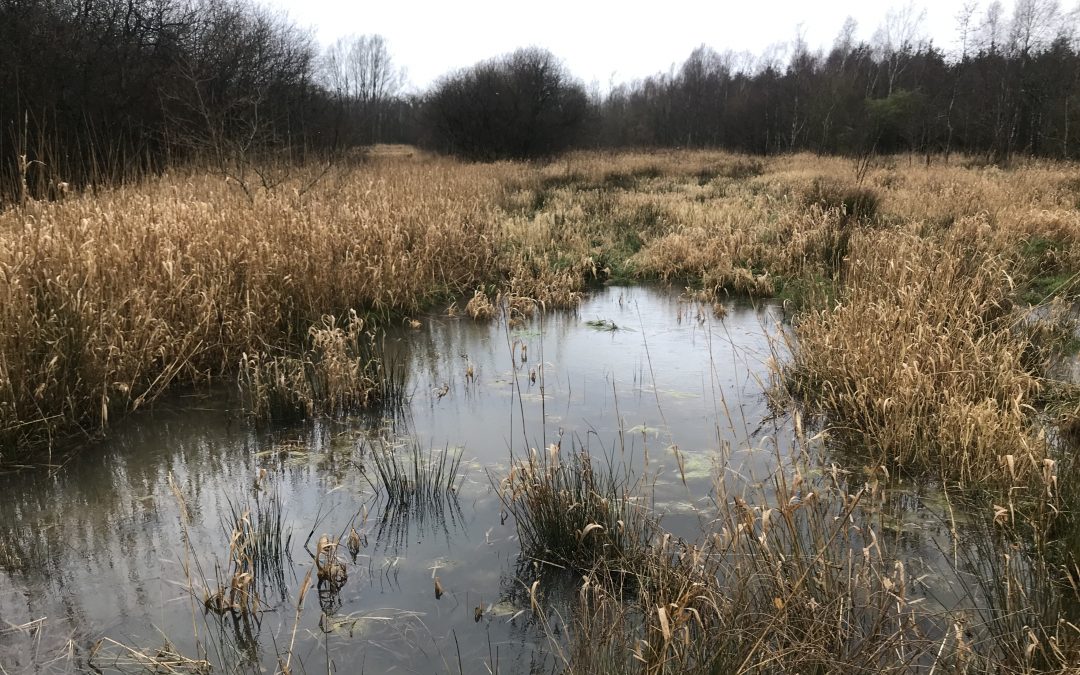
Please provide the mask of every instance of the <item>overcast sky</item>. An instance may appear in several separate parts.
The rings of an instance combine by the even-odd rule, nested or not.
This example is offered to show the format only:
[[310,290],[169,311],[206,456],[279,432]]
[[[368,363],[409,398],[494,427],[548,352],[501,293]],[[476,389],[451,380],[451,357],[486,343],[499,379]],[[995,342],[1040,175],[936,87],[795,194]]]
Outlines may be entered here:
[[[624,82],[666,70],[683,61],[696,46],[706,44],[721,52],[728,50],[761,53],[776,43],[790,44],[800,29],[811,49],[830,46],[848,15],[858,21],[857,37],[869,39],[890,9],[902,7],[905,2],[781,0],[661,0],[653,2],[578,0],[544,0],[528,2],[501,0],[440,1],[410,0],[269,0],[270,5],[285,10],[296,23],[312,29],[323,47],[348,34],[379,33],[387,39],[394,61],[406,68],[412,89],[423,89],[442,74],[524,46],[541,46],[555,53],[586,86],[594,82],[606,91],[610,82]],[[918,10],[926,9],[923,30],[938,46],[950,52],[957,45],[957,16],[966,0],[936,0],[932,3],[914,3]],[[1006,14],[1011,13],[1011,0],[1005,0]],[[978,2],[983,10],[989,0]]]

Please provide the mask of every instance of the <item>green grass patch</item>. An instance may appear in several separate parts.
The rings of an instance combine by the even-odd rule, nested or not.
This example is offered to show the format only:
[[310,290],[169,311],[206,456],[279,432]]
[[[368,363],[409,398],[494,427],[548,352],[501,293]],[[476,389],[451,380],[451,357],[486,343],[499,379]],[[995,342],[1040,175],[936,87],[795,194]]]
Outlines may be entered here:
[[786,306],[794,310],[815,306],[828,306],[834,302],[839,292],[839,284],[835,279],[818,275],[789,278],[778,278],[776,297]]
[[1060,272],[1053,274],[1046,274],[1035,276],[1021,287],[1020,299],[1028,304],[1037,305],[1049,299],[1060,295],[1068,297],[1075,297],[1080,295],[1080,284],[1078,274],[1074,272]]

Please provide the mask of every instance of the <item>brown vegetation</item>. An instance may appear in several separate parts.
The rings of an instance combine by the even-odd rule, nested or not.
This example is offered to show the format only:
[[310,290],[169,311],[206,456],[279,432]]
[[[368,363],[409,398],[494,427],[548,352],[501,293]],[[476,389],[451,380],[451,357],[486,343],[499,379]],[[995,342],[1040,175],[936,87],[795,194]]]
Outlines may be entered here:
[[[538,168],[512,164],[474,165],[410,155],[375,156],[361,165],[300,173],[278,188],[249,195],[220,179],[187,173],[58,203],[34,203],[0,214],[0,439],[5,459],[16,449],[48,447],[73,435],[96,436],[114,416],[140,407],[174,385],[202,383],[239,371],[251,408],[262,415],[334,413],[385,396],[385,376],[371,332],[378,316],[415,311],[443,298],[461,298],[470,317],[490,318],[504,301],[512,308],[573,306],[588,281],[615,278],[658,278],[692,284],[717,300],[725,293],[777,294],[812,308],[795,322],[799,348],[786,378],[794,393],[894,461],[941,466],[952,477],[978,481],[1001,467],[999,445],[1007,438],[1018,466],[1036,470],[1046,453],[1028,414],[1047,395],[1045,351],[1031,336],[1019,301],[1077,294],[1080,263],[1078,197],[1068,164],[1040,162],[1010,171],[952,165],[906,166],[902,159],[885,159],[867,168],[841,159],[795,156],[768,160],[714,152],[578,153]],[[980,458],[955,463],[952,452],[967,447]]]
[[[956,562],[943,558],[927,573],[922,561],[903,558],[902,543],[885,525],[898,513],[889,496],[887,472],[875,471],[866,476],[821,464],[821,444],[798,433],[795,448],[774,447],[781,468],[755,488],[732,492],[721,470],[716,480],[717,510],[698,541],[689,544],[658,529],[655,517],[642,508],[646,493],[612,477],[610,465],[599,471],[581,459],[536,455],[512,467],[504,495],[517,520],[524,553],[548,566],[531,587],[532,597],[566,563],[582,576],[576,606],[570,609],[568,637],[551,632],[547,610],[534,605],[566,673],[711,673],[858,672],[1073,673],[1080,654],[1080,634],[1069,605],[1079,599],[1038,549],[1028,550],[1019,520],[1007,515],[1015,505],[997,508],[998,515],[963,531]],[[588,533],[580,528],[579,510],[613,526]],[[584,496],[563,486],[585,483],[601,486]],[[633,510],[633,519],[614,521],[610,515]],[[576,508],[565,508],[567,499],[575,499]]]
[[[734,494],[718,481],[716,515],[696,544],[674,542],[649,511],[642,484],[558,445],[519,460],[502,486],[503,505],[515,517],[524,552],[584,576],[570,640],[557,639],[569,672],[695,672],[844,671],[934,667],[943,672],[1068,672],[1080,654],[1070,580],[1077,501],[1075,448],[1066,447],[1080,408],[1077,384],[1054,379],[1052,362],[1077,344],[1068,304],[1079,296],[1080,222],[1074,165],[1039,162],[1009,170],[886,159],[867,165],[800,155],[765,159],[710,152],[571,154],[548,165],[470,165],[422,156],[377,156],[357,166],[299,176],[274,189],[248,193],[218,179],[189,173],[49,204],[32,202],[0,214],[0,461],[79,435],[96,436],[117,415],[137,409],[171,388],[238,376],[248,407],[259,416],[337,414],[393,395],[392,370],[379,358],[378,321],[454,298],[469,320],[519,319],[544,308],[573,306],[589,282],[616,278],[676,280],[723,320],[725,294],[781,295],[791,310],[785,360],[776,362],[775,399],[809,413],[830,445],[813,445],[796,422],[796,448],[777,452],[778,470],[759,492]],[[969,498],[975,526],[949,525],[958,544],[944,582],[977,609],[961,612],[912,596],[918,582],[883,538],[889,481],[898,474],[928,479]],[[424,460],[415,448],[411,466],[390,455],[375,455],[380,484],[405,503],[424,485],[453,493],[458,459]],[[313,555],[319,581],[336,583],[337,541],[326,539]],[[233,585],[224,607],[250,606],[257,596]],[[235,533],[252,523],[241,508]]]
[[[777,472],[759,493],[732,495],[718,482],[718,515],[695,544],[675,543],[640,506],[648,495],[595,469],[586,459],[537,452],[512,468],[503,491],[527,556],[584,573],[570,639],[552,636],[568,672],[880,672],[930,668],[944,672],[1072,672],[1080,653],[1080,631],[1076,628],[1075,553],[1067,542],[1075,539],[1075,450],[1063,444],[1080,398],[1076,384],[1053,379],[1051,363],[1075,345],[1075,313],[1066,308],[1077,297],[1076,194],[1067,178],[1072,166],[1038,163],[1011,171],[938,165],[906,168],[895,158],[860,168],[842,160],[800,156],[761,161],[754,172],[736,169],[753,160],[709,153],[659,153],[610,157],[575,156],[544,169],[516,199],[527,230],[556,250],[586,252],[608,274],[678,280],[700,287],[694,298],[782,293],[793,310],[791,328],[783,333],[790,358],[778,363],[775,395],[818,416],[830,445],[813,449],[800,433],[794,466]],[[962,494],[973,523],[961,529],[952,521],[954,554],[936,565],[934,581],[964,601],[955,608],[915,595],[935,595],[888,547],[884,525],[891,516],[885,492],[899,474],[932,480]],[[868,466],[867,475],[840,467]],[[789,462],[778,448],[777,464]]]
[[0,456],[9,460],[15,451],[52,444],[72,434],[96,436],[116,414],[134,410],[176,384],[203,383],[242,368],[248,381],[274,387],[274,379],[260,373],[289,368],[275,358],[305,349],[342,356],[332,343],[338,331],[352,332],[357,324],[345,320],[350,309],[365,313],[412,311],[446,295],[460,294],[498,273],[497,220],[491,200],[504,173],[503,167],[468,167],[452,163],[384,160],[369,167],[328,175],[312,186],[316,173],[249,201],[240,190],[207,176],[182,174],[60,203],[35,203],[0,215]]

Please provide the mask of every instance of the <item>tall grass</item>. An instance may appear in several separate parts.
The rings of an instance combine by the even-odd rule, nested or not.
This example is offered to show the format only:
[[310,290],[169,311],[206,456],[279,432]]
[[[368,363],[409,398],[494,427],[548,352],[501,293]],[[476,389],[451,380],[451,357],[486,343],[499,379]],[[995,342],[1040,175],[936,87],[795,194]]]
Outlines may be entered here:
[[[637,534],[624,536],[623,544],[583,548],[562,485],[588,482],[591,470],[583,463],[561,465],[561,472],[532,472],[529,509],[514,509],[524,555],[531,559],[586,563],[568,567],[579,576],[577,602],[559,622],[568,625],[569,635],[554,632],[548,608],[539,606],[537,588],[543,577],[531,589],[534,606],[566,673],[968,672],[973,673],[1074,672],[1080,653],[1080,628],[1070,620],[1070,594],[1048,571],[1046,556],[1025,545],[1008,522],[986,518],[986,536],[955,532],[959,554],[955,568],[945,562],[929,577],[899,550],[893,551],[884,524],[888,518],[887,474],[878,470],[866,478],[821,463],[820,448],[799,435],[792,462],[775,446],[781,468],[753,489],[732,495],[720,472],[716,482],[716,512],[696,542],[678,540],[657,527],[654,515],[628,525]],[[621,498],[639,503],[648,498],[647,492],[629,492]],[[938,601],[937,593],[951,594],[959,600]]]
[[[800,296],[788,330],[790,362],[776,364],[780,391],[821,425],[830,447],[810,449],[800,432],[793,452],[776,450],[780,469],[757,489],[735,495],[718,481],[716,509],[697,542],[677,541],[651,510],[648,483],[580,448],[552,447],[515,458],[499,489],[504,508],[514,517],[524,559],[572,572],[579,596],[565,635],[551,635],[567,672],[1075,672],[1080,653],[1075,593],[1077,496],[1075,449],[1064,442],[1080,411],[1075,385],[1057,381],[1051,362],[1073,336],[1059,307],[1080,298],[1080,199],[1072,163],[1034,162],[1009,171],[942,164],[919,168],[885,157],[855,172],[847,161],[803,155],[763,159],[711,152],[574,153],[545,166],[469,165],[438,159],[384,158],[314,179],[315,173],[253,196],[197,173],[175,174],[135,186],[0,212],[0,461],[74,437],[97,437],[117,415],[143,407],[171,388],[237,377],[249,409],[262,418],[339,413],[401,395],[400,372],[384,361],[375,332],[378,319],[455,297],[474,320],[575,304],[588,283],[621,278],[671,280],[693,287],[697,300],[719,307],[723,294]],[[885,537],[885,492],[897,474],[927,479],[968,497],[966,526],[947,515],[950,547],[935,572],[955,603],[939,598]],[[371,447],[369,479],[389,505],[379,528],[402,533],[412,515],[455,516],[461,454],[412,447]],[[237,543],[221,588],[258,612],[257,595],[243,594],[257,559],[276,557],[260,525],[276,519],[238,506],[231,517]],[[296,610],[315,575],[323,587],[345,582],[336,540],[321,540]]]
[[858,236],[846,284],[834,306],[801,314],[793,331],[796,347],[787,370],[787,386],[813,410],[822,412],[837,431],[870,455],[875,463],[930,471],[941,477],[975,486],[992,479],[1019,479],[1041,471],[1048,447],[1031,414],[1043,387],[1038,364],[1031,361],[1032,349],[1010,308],[1009,266],[1002,258],[970,250],[963,241],[940,243],[911,236],[893,234]]
[[242,399],[246,409],[259,419],[283,420],[321,415],[334,416],[369,407],[377,403],[388,406],[398,405],[403,401],[406,375],[403,369],[387,361],[378,333],[365,328],[365,322],[351,310],[346,321],[340,323],[334,316],[326,316],[309,330],[307,347],[299,354],[242,354],[238,378]]
[[411,312],[446,294],[460,294],[499,273],[494,244],[499,229],[492,198],[507,168],[387,159],[332,174],[311,185],[308,174],[250,201],[241,192],[209,176],[182,173],[60,203],[32,203],[0,213],[0,461],[74,437],[97,437],[117,415],[140,408],[174,385],[204,383],[234,372],[245,356],[268,368],[264,355],[294,354],[312,337],[308,329],[327,314]]

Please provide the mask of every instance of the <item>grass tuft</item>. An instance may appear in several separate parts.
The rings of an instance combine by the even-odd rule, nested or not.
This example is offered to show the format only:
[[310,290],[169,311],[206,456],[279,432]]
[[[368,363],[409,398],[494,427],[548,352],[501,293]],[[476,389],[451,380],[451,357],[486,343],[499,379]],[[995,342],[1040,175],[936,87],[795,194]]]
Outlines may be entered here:
[[377,333],[365,329],[365,322],[351,311],[348,319],[341,325],[335,317],[325,316],[321,323],[309,330],[308,348],[299,355],[244,354],[241,361],[239,383],[244,407],[257,419],[284,420],[322,415],[333,416],[367,408],[375,404],[394,405],[404,398],[404,371],[385,363]]
[[460,467],[463,452],[461,448],[452,449],[448,447],[440,451],[433,449],[424,452],[418,443],[412,442],[406,448],[384,444],[370,446],[370,457],[374,466],[374,481],[369,476],[369,482],[391,503],[398,506],[409,506],[419,503],[441,502],[455,495],[463,479]]
[[635,490],[636,484],[628,474],[619,472],[610,458],[603,469],[594,469],[594,458],[583,448],[564,453],[559,442],[542,451],[531,450],[528,456],[513,463],[509,473],[500,486],[500,497],[507,512],[513,515],[524,555],[534,560],[581,572],[587,572],[606,560],[617,565],[632,565],[658,532],[658,523]]

